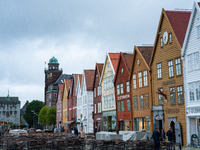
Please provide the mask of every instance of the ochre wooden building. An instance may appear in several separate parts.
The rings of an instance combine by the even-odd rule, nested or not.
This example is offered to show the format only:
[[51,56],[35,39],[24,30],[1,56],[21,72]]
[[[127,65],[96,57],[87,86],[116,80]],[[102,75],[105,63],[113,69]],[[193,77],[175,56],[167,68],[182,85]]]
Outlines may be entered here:
[[[173,138],[176,143],[180,143],[186,146],[186,124],[185,103],[184,96],[183,70],[181,58],[181,48],[183,44],[184,39],[190,16],[191,12],[189,11],[165,11],[163,8],[161,15],[159,25],[157,31],[156,37],[150,63],[152,76],[152,85],[153,115],[153,121],[154,127],[157,126],[161,129],[162,127],[166,131],[171,127],[174,134]],[[176,125],[176,130],[174,129]]]
[[132,113],[133,127],[134,131],[140,131],[143,129],[148,132],[151,132],[153,128],[152,125],[151,108],[152,110],[151,92],[150,71],[149,63],[150,61],[151,55],[153,48],[152,46],[135,46],[134,49],[133,59],[129,78],[131,85]]

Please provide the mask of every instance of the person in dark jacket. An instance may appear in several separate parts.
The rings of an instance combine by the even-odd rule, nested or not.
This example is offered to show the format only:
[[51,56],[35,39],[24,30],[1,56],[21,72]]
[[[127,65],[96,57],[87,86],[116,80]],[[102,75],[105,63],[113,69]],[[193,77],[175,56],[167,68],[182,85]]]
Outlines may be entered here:
[[171,128],[169,128],[168,132],[167,130],[168,141],[172,143],[173,141],[173,131],[172,133]]
[[166,137],[165,136],[165,132],[162,128],[161,130],[161,133],[162,141],[165,141]]
[[160,128],[156,127],[154,132],[153,133],[152,137],[154,141],[154,150],[159,150],[160,146],[160,136],[159,129]]
[[76,126],[74,129],[74,133],[77,137],[78,135],[78,130]]
[[110,126],[108,132],[113,132]]

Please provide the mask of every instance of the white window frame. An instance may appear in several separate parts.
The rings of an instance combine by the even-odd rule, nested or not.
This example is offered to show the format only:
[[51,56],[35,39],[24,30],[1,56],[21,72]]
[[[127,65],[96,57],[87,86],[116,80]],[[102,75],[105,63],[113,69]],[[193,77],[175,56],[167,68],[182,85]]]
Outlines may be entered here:
[[148,79],[147,74],[147,70],[143,71],[143,74],[144,86],[148,86]]
[[136,74],[133,74],[133,89],[137,89],[136,76]]
[[124,94],[123,83],[121,83],[120,86],[120,90],[121,94]]
[[157,78],[160,79],[162,78],[162,67],[161,63],[157,63]]
[[118,83],[117,86],[117,95],[120,95],[120,87],[119,89],[120,85]]
[[142,87],[142,72],[138,72],[138,76],[139,84],[139,88]]
[[191,54],[187,56],[188,68],[189,73],[191,71],[193,71],[193,55]]
[[195,70],[199,69],[199,65],[200,67],[199,62],[199,52],[195,52],[194,54],[193,52],[194,64],[194,70]]
[[176,58],[178,59],[175,59],[176,72],[176,76],[178,76],[182,74],[181,71],[181,62],[180,58]]
[[126,83],[126,92],[129,93],[130,93],[130,84],[128,80]]
[[160,39],[160,43],[162,45],[160,45],[162,49],[163,45],[163,41],[162,37]]
[[94,97],[96,97],[96,88],[94,88]]
[[171,61],[168,61],[168,65],[169,77],[174,77],[173,64],[173,60],[169,60]]
[[94,112],[96,115],[96,103],[94,106]]
[[98,105],[98,113],[101,113],[101,102],[99,102]]

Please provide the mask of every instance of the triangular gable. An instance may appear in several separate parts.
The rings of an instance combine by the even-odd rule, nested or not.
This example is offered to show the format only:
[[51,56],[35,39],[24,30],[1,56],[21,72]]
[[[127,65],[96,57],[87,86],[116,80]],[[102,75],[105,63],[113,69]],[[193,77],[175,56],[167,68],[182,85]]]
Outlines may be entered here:
[[129,76],[129,80],[131,81],[132,74],[134,67],[136,54],[138,53],[142,59],[142,60],[145,64],[148,69],[150,69],[150,67],[148,63],[149,63],[151,56],[153,48],[152,46],[138,46],[137,48],[136,44],[134,47],[133,58],[132,62],[131,69]]
[[94,88],[96,80],[96,75],[99,75],[99,80],[101,77],[101,75],[103,67],[104,64],[102,63],[96,63],[95,70],[94,78],[93,85],[93,91],[94,89]]
[[101,84],[103,76],[103,75],[105,68],[107,59],[108,59],[111,65],[111,66],[114,76],[117,69],[118,61],[119,61],[120,53],[107,53],[106,56],[105,62],[102,70],[100,82],[99,83]]
[[84,73],[86,85],[86,89],[91,91],[92,89],[93,91],[93,84],[94,78],[95,70],[84,70]]
[[58,92],[56,102],[57,104],[59,95],[61,95],[61,101],[62,99],[62,95],[64,84],[58,84]]
[[200,1],[199,3],[195,2],[194,3],[192,11],[188,25],[184,41],[181,54],[183,55],[181,56],[184,56],[187,48],[187,44],[189,39],[190,33],[193,23],[196,12],[199,13],[200,13]]
[[[159,23],[157,30],[156,36],[154,44],[154,46],[150,61],[150,67],[153,61],[154,56],[156,47],[159,40],[158,37],[160,33],[161,26],[162,26],[163,19],[165,16],[169,25],[169,27],[174,35],[176,36],[175,41],[180,48],[180,50],[184,39],[185,34],[186,33],[187,25],[184,24],[188,24],[189,20],[190,12],[188,11],[165,11],[163,8],[162,10]],[[184,28],[179,30],[178,28],[182,28],[182,26],[183,24]],[[176,20],[174,19],[177,19],[177,26],[176,24]],[[181,21],[183,21],[183,22],[181,25]],[[185,21],[184,19],[185,16]],[[185,33],[181,33],[182,32],[183,32]],[[176,30],[176,34],[175,32]]]
[[[76,97],[78,94],[80,90],[81,92],[81,84],[82,78],[82,74],[79,74],[77,78],[77,82],[76,86],[77,84],[76,89]],[[81,77],[81,82],[80,80]]]
[[116,73],[115,74],[113,83],[115,83],[117,78],[118,73],[120,70],[119,65],[120,67],[120,63],[122,60],[125,65],[125,69],[128,70],[126,71],[130,73],[130,71],[132,60],[133,54],[124,53],[120,52],[120,54],[117,66]]

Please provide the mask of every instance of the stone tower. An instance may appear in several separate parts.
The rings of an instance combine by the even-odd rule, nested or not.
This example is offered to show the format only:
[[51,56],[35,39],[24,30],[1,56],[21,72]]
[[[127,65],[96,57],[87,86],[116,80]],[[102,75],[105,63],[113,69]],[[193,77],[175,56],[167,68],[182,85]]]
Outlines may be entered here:
[[47,95],[48,87],[54,83],[61,75],[63,71],[61,70],[63,69],[59,69],[59,65],[58,60],[54,57],[53,57],[49,60],[48,67],[48,71],[45,67],[44,74],[45,72],[45,88],[44,90],[45,94],[44,92],[45,98],[45,105],[47,105],[47,97],[46,97]]

